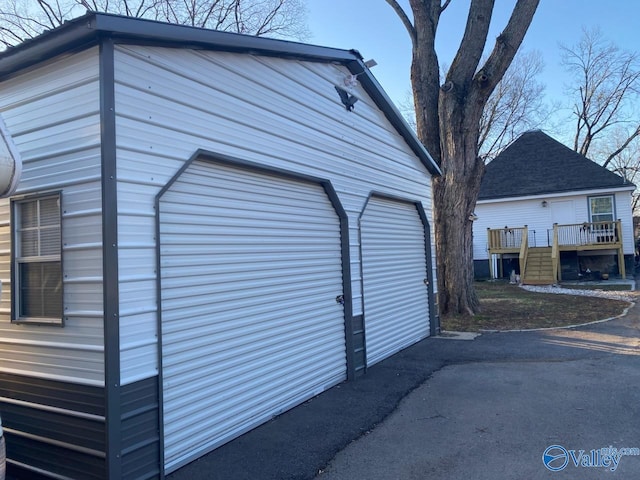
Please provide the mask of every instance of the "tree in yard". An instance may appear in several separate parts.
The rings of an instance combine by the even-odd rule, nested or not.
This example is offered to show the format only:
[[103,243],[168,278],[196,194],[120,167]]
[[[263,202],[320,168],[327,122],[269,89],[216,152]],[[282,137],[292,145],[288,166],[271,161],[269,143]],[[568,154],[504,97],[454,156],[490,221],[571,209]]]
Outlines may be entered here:
[[[573,98],[572,113],[575,120],[574,147],[575,151],[589,157],[622,176],[630,183],[638,184],[640,180],[640,102],[640,55],[635,52],[624,51],[614,44],[606,40],[599,29],[583,30],[582,38],[573,47],[561,46],[563,54],[562,61],[565,68],[573,77],[567,93]],[[632,208],[635,213],[640,209],[640,195],[637,188],[632,197]]]
[[525,131],[538,127],[548,116],[548,112],[543,100],[544,85],[537,81],[536,76],[540,74],[543,68],[543,62],[541,54],[536,51],[527,52],[519,51],[502,79],[498,84],[489,98],[485,107],[480,121],[479,150],[479,155],[484,159],[485,163],[496,157],[503,149]]
[[451,0],[410,0],[412,20],[396,0],[386,0],[401,19],[412,41],[411,80],[415,103],[417,135],[441,168],[443,175],[434,179],[434,227],[438,268],[438,284],[439,306],[441,314],[472,313],[478,312],[479,304],[473,284],[472,218],[484,169],[484,162],[479,153],[481,119],[489,98],[505,74],[521,44],[536,11],[539,0],[517,0],[508,23],[496,40],[493,49],[485,61],[481,63],[494,7],[494,0],[471,0],[465,29],[460,46],[442,84],[440,80],[440,66],[435,47],[435,39],[441,14],[445,11]]
[[[637,108],[640,91],[640,56],[634,52],[621,51],[615,44],[606,41],[599,30],[584,30],[581,40],[572,47],[561,46],[563,54],[562,61],[565,68],[573,77],[568,93],[575,101],[572,108],[576,121],[574,140],[574,150],[587,157],[593,145],[604,139],[609,145],[608,153],[604,153],[600,147],[601,163],[606,167],[621,153],[631,145],[640,134],[640,115]],[[607,139],[608,134],[615,130],[615,136]],[[611,142],[613,137],[617,140],[612,146]]]
[[[602,162],[606,160],[606,167],[624,178],[625,182],[640,185],[640,139],[636,137],[634,140],[629,142],[629,129],[622,126],[612,127],[590,150],[590,158],[598,160]],[[640,215],[640,193],[637,188],[632,195],[632,209],[634,216]],[[624,148],[620,147],[626,144]]]
[[307,36],[305,19],[306,12],[304,0],[96,0],[3,0],[0,4],[0,47],[12,46],[39,35],[45,30],[57,27],[67,20],[83,14],[86,10],[123,15],[186,25],[261,36],[291,37],[302,39]]
[[[537,77],[541,72],[544,66],[541,54],[536,51],[519,51],[502,79],[495,88],[484,109],[480,123],[479,146],[479,154],[486,163],[495,157],[519,135],[540,125],[546,120],[549,114],[546,105],[543,100],[544,85],[537,81]],[[412,92],[408,91],[405,98],[399,103],[400,110],[411,127],[416,131],[416,119]]]

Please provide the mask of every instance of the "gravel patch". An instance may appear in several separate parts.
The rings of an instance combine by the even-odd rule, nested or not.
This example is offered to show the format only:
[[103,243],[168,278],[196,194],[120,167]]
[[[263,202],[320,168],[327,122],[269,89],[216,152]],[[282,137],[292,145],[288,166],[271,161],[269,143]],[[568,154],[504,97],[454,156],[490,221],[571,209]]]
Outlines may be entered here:
[[588,289],[584,290],[576,289],[569,289],[556,286],[553,285],[545,286],[521,285],[522,288],[528,291],[541,293],[562,294],[598,297],[633,302],[637,302],[639,292],[635,291],[617,291],[597,290]]

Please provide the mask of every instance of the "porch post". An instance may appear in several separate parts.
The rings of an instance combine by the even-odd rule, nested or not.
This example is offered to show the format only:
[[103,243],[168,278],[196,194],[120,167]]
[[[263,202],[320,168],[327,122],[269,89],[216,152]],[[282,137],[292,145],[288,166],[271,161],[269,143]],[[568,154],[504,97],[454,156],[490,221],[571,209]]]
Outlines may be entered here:
[[616,231],[618,242],[618,261],[620,274],[623,279],[627,278],[626,277],[626,270],[623,249],[623,243],[622,234],[621,221],[619,218],[616,222]]
[[494,280],[493,264],[492,243],[491,233],[491,229],[487,227],[487,246],[488,256],[490,275],[490,280]]

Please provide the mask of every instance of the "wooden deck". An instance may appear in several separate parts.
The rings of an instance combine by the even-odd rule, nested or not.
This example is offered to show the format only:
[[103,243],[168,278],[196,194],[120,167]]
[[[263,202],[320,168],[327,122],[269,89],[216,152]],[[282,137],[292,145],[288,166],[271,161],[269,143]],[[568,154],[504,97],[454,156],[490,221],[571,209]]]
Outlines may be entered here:
[[[563,251],[583,251],[616,250],[621,277],[626,277],[623,250],[621,220],[610,222],[594,222],[564,225],[554,224],[548,238],[548,243],[550,259],[550,270],[545,277],[549,279],[548,283],[556,283],[561,280],[559,254]],[[518,254],[521,276],[521,280],[526,283],[528,267],[532,277],[539,277],[539,271],[534,274],[532,265],[528,265],[528,257],[534,247],[529,245],[529,235],[528,226],[522,227],[508,227],[497,229],[487,229],[488,247],[490,259],[489,264],[492,278],[494,277],[492,255],[498,255],[501,259],[504,254]],[[536,263],[538,263],[539,251],[536,255]]]

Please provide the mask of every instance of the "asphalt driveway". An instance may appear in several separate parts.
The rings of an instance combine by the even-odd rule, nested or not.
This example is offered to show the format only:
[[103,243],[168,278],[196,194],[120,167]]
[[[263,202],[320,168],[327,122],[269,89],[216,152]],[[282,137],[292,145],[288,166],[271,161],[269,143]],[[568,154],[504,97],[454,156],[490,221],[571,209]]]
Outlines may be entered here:
[[[228,479],[316,479],[485,479],[563,479],[640,478],[640,456],[634,455],[640,447],[640,306],[633,307],[625,317],[600,324],[565,330],[485,334],[471,341],[432,337],[370,368],[364,377],[338,386],[168,476],[169,480]],[[547,465],[542,461],[546,450]]]

